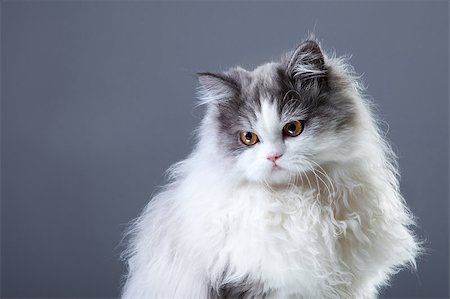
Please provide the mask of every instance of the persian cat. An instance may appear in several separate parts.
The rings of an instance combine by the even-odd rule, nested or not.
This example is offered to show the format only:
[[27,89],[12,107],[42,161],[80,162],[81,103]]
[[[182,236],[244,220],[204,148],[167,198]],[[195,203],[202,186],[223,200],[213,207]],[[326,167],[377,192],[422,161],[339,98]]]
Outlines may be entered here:
[[381,287],[387,285],[389,278],[405,266],[415,267],[415,259],[420,248],[412,230],[415,221],[399,191],[398,174],[395,156],[380,131],[377,120],[357,78],[345,59],[326,54],[314,38],[309,38],[278,61],[264,64],[251,71],[236,67],[220,73],[198,73],[200,103],[205,106],[205,115],[198,130],[196,147],[188,157],[169,168],[170,182],[149,203],[129,229],[127,248],[124,255],[129,270],[121,297],[129,299],[154,298],[376,298]]

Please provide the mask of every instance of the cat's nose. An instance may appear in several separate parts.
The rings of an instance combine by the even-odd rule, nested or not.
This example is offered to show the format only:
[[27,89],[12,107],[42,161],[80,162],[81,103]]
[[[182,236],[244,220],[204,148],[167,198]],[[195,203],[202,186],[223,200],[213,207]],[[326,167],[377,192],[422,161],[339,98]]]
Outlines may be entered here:
[[275,162],[275,161],[279,159],[282,155],[283,154],[274,153],[276,154],[272,154],[268,156],[267,155],[267,159],[273,162],[274,164]]

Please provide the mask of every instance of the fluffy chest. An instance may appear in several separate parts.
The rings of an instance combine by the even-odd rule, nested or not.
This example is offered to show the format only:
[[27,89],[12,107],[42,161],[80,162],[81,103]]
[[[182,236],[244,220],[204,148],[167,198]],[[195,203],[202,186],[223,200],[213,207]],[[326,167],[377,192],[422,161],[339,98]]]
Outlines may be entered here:
[[265,192],[257,190],[246,190],[234,193],[232,198],[228,198],[228,203],[209,215],[214,217],[209,226],[210,236],[216,240],[208,267],[208,271],[212,281],[218,285],[246,285],[257,286],[256,295],[265,294],[274,290],[283,290],[283,295],[289,295],[301,293],[306,297],[321,296],[318,286],[345,281],[349,277],[338,277],[340,272],[345,272],[341,268],[336,231],[336,223],[332,211],[325,208],[319,204],[315,194],[296,189],[283,192]]

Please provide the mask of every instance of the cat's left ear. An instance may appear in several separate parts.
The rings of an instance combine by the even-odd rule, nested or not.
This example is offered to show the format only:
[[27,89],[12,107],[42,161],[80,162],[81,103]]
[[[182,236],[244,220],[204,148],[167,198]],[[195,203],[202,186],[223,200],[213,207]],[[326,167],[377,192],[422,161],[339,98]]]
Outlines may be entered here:
[[303,87],[312,84],[323,83],[326,78],[327,72],[325,64],[325,59],[319,44],[313,40],[306,40],[299,45],[292,53],[286,65],[286,73],[295,84]]
[[200,85],[199,93],[199,97],[201,101],[201,104],[216,102],[235,96],[239,91],[239,86],[237,82],[230,76],[223,73],[219,73],[201,72],[199,73],[195,73],[195,75],[199,81]]

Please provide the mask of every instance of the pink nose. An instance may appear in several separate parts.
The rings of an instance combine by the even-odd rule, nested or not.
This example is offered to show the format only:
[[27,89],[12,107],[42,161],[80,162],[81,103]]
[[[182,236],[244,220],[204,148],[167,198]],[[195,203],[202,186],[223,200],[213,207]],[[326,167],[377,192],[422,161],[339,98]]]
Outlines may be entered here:
[[273,162],[273,163],[283,155],[281,154],[273,154],[268,156],[267,155],[267,159]]

